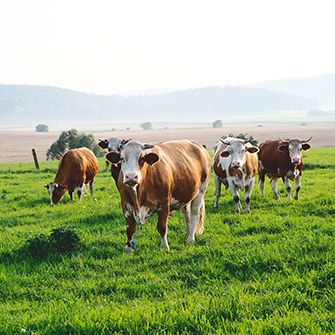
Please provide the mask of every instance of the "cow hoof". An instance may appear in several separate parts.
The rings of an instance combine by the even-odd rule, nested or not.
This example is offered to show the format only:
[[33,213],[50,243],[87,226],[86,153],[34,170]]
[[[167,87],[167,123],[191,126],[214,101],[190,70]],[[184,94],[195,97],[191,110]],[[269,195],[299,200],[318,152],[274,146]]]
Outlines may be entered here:
[[245,209],[244,213],[245,212],[247,214],[251,213],[250,212],[250,209]]
[[240,214],[240,209],[236,209],[235,212],[236,214]]
[[195,239],[193,238],[187,238],[186,243],[186,244],[191,245],[195,243]]
[[163,242],[161,244],[161,248],[165,250],[170,251],[170,249],[169,245]]
[[294,199],[294,200],[298,201],[299,198],[295,196]]
[[130,254],[134,252],[135,251],[134,248],[127,245],[125,247],[125,252],[126,254]]
[[277,193],[274,197],[275,200],[279,200],[280,198],[278,194]]

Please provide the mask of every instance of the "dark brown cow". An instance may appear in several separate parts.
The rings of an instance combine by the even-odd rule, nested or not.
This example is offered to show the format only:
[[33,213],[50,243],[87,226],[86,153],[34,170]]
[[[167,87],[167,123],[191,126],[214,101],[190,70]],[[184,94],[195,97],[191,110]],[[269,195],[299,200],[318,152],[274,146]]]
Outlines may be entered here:
[[295,180],[296,190],[294,199],[298,201],[298,196],[301,186],[301,180],[303,164],[302,155],[302,150],[308,150],[312,147],[308,143],[311,139],[310,137],[308,140],[304,141],[298,139],[276,140],[268,140],[260,145],[260,150],[258,154],[259,162],[259,184],[262,196],[264,193],[264,186],[265,176],[271,177],[271,185],[275,199],[279,200],[279,196],[277,188],[277,184],[278,178],[282,178],[288,193],[288,199],[291,199],[291,187],[288,179]]
[[68,190],[71,200],[73,200],[73,193],[76,187],[77,189],[78,196],[81,200],[85,184],[89,184],[91,193],[93,196],[94,180],[99,168],[98,161],[93,152],[87,148],[81,148],[77,149],[73,149],[66,152],[62,157],[60,161],[57,173],[53,182],[45,185],[49,192],[51,204],[57,204],[62,198],[67,190]]
[[167,233],[168,216],[172,210],[182,209],[188,234],[187,243],[194,243],[196,234],[201,234],[204,229],[204,216],[205,212],[204,197],[210,174],[210,158],[206,150],[199,144],[186,140],[165,142],[154,145],[144,144],[137,141],[130,141],[122,147],[120,152],[111,152],[106,155],[107,159],[114,164],[121,162],[121,170],[118,180],[118,187],[121,197],[121,205],[127,222],[127,235],[126,252],[132,252],[134,245],[133,236],[136,230],[136,224],[144,224],[153,213],[158,213],[157,229],[162,237],[161,247],[169,249]]

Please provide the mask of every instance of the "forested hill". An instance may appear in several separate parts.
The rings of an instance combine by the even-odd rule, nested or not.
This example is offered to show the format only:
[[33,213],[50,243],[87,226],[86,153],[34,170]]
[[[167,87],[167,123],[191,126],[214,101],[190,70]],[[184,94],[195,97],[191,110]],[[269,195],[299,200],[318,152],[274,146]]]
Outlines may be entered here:
[[1,125],[33,125],[39,122],[52,122],[57,124],[78,122],[82,124],[89,123],[137,122],[145,120],[156,121],[209,121],[215,118],[221,118],[237,115],[273,114],[278,111],[303,110],[307,111],[318,106],[317,100],[281,93],[272,92],[265,89],[243,87],[211,87],[183,90],[161,95],[143,95],[123,97],[124,96],[88,94],[76,91],[54,87],[44,86],[12,85],[0,85],[0,101]]

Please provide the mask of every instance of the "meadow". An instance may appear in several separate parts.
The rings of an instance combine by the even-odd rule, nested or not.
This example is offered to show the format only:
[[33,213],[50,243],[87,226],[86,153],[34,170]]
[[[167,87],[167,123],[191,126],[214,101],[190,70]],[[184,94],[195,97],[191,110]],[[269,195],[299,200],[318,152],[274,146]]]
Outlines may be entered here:
[[[305,167],[299,201],[288,201],[283,183],[279,182],[280,200],[274,201],[268,178],[263,199],[256,184],[251,203],[251,214],[236,215],[230,192],[224,190],[217,210],[213,209],[214,195],[214,181],[212,176],[206,198],[205,233],[191,246],[185,244],[186,236],[182,215],[178,211],[172,214],[169,221],[169,234],[170,252],[159,249],[160,239],[155,227],[155,216],[145,225],[139,227],[135,238],[137,251],[131,255],[124,254],[125,236],[125,224],[116,187],[102,160],[100,171],[97,177],[94,198],[87,194],[80,203],[77,198],[71,203],[68,194],[58,206],[50,206],[49,196],[43,185],[53,180],[58,162],[41,162],[41,169],[36,171],[31,163],[0,163],[0,334],[309,334],[335,334],[335,186],[335,148],[314,148],[304,155]],[[26,253],[27,237],[42,233],[49,234],[52,229],[59,226],[76,227],[81,239],[79,247],[73,252],[53,253],[41,259],[34,259]]]

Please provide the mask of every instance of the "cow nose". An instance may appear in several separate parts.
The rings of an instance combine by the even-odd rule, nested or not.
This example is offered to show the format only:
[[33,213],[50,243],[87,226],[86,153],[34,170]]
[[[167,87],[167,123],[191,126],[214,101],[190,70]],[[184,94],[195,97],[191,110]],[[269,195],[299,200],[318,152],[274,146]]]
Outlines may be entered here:
[[294,158],[292,162],[295,163],[300,163],[300,159],[298,158]]
[[231,165],[233,167],[237,167],[235,168],[240,167],[240,162],[236,161],[232,162]]
[[138,180],[138,175],[137,175],[134,173],[129,173],[128,175],[127,173],[125,177],[126,181],[133,182],[137,182]]

